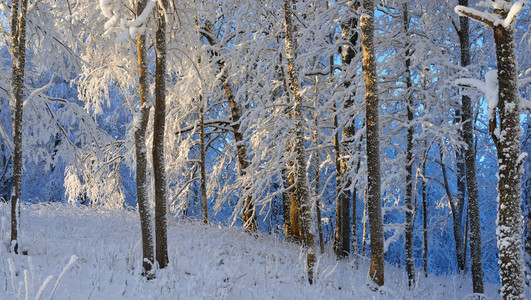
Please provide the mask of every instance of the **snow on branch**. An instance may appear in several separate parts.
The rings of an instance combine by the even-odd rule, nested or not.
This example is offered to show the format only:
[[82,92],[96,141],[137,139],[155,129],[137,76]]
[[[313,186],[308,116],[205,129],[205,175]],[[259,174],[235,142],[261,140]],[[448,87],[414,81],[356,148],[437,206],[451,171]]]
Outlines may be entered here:
[[497,106],[498,102],[498,85],[497,70],[491,70],[485,74],[485,82],[476,79],[468,78],[461,78],[454,81],[457,85],[464,87],[471,87],[476,89],[484,93],[488,106],[488,119],[491,120],[494,118],[494,111]]
[[481,22],[491,27],[500,26],[500,25],[506,28],[514,24],[515,21],[518,16],[527,3],[527,0],[519,0],[514,3],[509,9],[508,3],[504,1],[503,2],[491,1],[487,3],[487,1],[481,2],[481,6],[493,8],[491,9],[496,10],[503,10],[508,11],[507,15],[505,19],[501,18],[500,14],[496,13],[491,13],[484,11],[480,11],[473,8],[468,7],[459,5],[455,7],[454,11],[460,16],[465,16],[470,18]]
[[499,22],[499,16],[495,14],[487,12],[483,12],[469,7],[459,5],[454,8],[455,13],[462,17],[468,17],[475,20],[479,21],[491,27],[492,27],[496,26],[494,24]]
[[122,33],[115,38],[114,42],[118,44],[128,39],[129,37],[134,38],[139,35],[144,34],[147,26],[146,24],[150,15],[157,4],[157,0],[149,0],[141,14],[129,22],[122,15],[120,4],[109,0],[99,0],[100,9],[102,13],[108,20],[104,25],[105,32],[104,35],[116,30],[116,27],[121,27]]
[[147,20],[147,19],[153,10],[153,9],[156,5],[156,2],[152,1],[149,1],[146,6],[145,8],[139,16],[128,25],[131,27],[139,27],[145,24]]
[[527,1],[525,0],[521,0],[514,3],[509,11],[509,12],[502,25],[507,28],[508,27],[512,25],[522,10],[525,6]]
[[36,89],[25,99],[24,104],[24,105],[38,95],[45,92],[47,90],[53,86],[53,81],[55,77],[55,74],[52,74],[50,81],[45,85],[41,87]]

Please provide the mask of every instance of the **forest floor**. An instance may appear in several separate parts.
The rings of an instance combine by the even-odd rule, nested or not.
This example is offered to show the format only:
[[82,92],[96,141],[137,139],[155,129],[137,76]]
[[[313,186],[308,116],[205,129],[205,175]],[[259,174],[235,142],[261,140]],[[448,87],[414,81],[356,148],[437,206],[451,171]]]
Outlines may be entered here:
[[[27,255],[14,255],[9,252],[9,204],[0,203],[0,239],[0,299],[150,299],[386,299],[468,299],[472,296],[470,279],[457,276],[419,276],[415,287],[408,291],[405,270],[391,266],[386,266],[385,287],[376,293],[368,289],[368,259],[361,259],[358,269],[352,260],[337,262],[329,252],[318,257],[316,285],[308,285],[305,275],[304,259],[299,247],[267,234],[261,234],[257,237],[250,236],[238,228],[230,228],[213,225],[204,226],[198,222],[170,220],[168,230],[170,265],[164,270],[158,270],[155,279],[147,281],[139,274],[141,261],[141,242],[138,216],[132,211],[110,211],[59,204],[22,206],[20,250],[27,251]],[[487,284],[487,299],[498,299],[496,284]]]

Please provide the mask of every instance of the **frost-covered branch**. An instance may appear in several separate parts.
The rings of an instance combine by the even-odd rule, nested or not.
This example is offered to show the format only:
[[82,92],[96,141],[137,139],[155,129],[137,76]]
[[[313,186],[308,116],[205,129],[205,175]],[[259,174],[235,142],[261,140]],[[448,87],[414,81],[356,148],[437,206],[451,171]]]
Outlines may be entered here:
[[491,27],[495,27],[495,23],[499,23],[499,18],[497,15],[486,12],[483,12],[476,9],[464,6],[459,5],[455,7],[455,13],[456,13],[460,16],[465,17],[465,16],[475,20],[483,23]]
[[501,6],[496,2],[482,2],[484,6],[488,7],[490,6],[493,10],[508,9],[507,16],[502,19],[501,14],[495,13],[484,12],[468,7],[459,5],[455,7],[455,12],[460,16],[465,16],[470,18],[481,22],[491,27],[500,26],[500,25],[506,28],[513,25],[516,19],[522,10],[525,6],[527,2],[526,0],[519,0],[514,3],[509,10],[505,5],[509,3],[504,2]]

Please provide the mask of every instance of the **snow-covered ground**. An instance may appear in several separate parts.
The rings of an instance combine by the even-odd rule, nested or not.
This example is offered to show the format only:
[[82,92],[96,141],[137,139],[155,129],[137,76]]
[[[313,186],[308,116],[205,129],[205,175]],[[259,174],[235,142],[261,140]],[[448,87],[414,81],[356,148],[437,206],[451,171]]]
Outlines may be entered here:
[[[139,220],[135,212],[119,211],[108,211],[57,204],[22,206],[21,250],[28,250],[28,255],[14,255],[8,252],[9,232],[9,204],[0,203],[0,215],[1,219],[0,236],[3,242],[0,248],[0,299],[61,299],[296,299],[467,299],[471,297],[471,280],[458,277],[419,276],[417,286],[410,291],[406,289],[407,282],[405,272],[398,268],[386,266],[386,285],[380,292],[373,292],[366,288],[368,264],[364,258],[356,270],[353,261],[338,262],[329,254],[321,255],[317,265],[317,283],[309,286],[305,278],[304,260],[298,247],[269,235],[251,236],[237,228],[229,228],[212,225],[206,226],[196,222],[170,220],[168,231],[170,263],[168,268],[157,272],[155,280],[146,281],[139,275],[141,251]],[[487,299],[498,299],[496,285],[487,285]]]

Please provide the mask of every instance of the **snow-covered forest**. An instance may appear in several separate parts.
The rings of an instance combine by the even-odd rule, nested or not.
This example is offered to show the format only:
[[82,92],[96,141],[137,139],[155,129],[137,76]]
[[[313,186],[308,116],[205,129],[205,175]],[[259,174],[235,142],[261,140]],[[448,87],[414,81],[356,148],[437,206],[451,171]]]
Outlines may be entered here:
[[1,0],[0,5],[0,235],[0,299],[284,299],[395,299],[400,298],[471,299],[531,299],[531,162],[526,153],[531,151],[531,20],[528,0],[342,0]]

